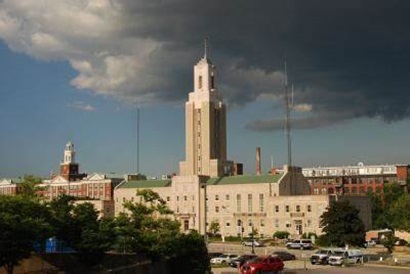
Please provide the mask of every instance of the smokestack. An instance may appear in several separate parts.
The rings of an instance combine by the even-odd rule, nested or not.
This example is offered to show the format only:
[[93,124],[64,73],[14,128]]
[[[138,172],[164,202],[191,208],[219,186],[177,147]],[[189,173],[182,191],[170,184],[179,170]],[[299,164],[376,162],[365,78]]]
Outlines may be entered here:
[[256,171],[256,175],[260,175],[261,173],[261,151],[260,147],[257,147],[256,150],[256,163],[255,167]]

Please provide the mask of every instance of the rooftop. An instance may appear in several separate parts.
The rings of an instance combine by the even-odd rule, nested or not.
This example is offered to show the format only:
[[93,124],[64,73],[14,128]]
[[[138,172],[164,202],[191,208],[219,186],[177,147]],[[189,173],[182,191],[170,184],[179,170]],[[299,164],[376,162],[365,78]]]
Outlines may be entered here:
[[269,174],[264,174],[266,175],[247,175],[229,176],[225,177],[211,178],[207,181],[207,185],[221,185],[242,184],[247,184],[268,183],[277,183],[279,180],[283,175],[284,174],[277,174],[273,175]]

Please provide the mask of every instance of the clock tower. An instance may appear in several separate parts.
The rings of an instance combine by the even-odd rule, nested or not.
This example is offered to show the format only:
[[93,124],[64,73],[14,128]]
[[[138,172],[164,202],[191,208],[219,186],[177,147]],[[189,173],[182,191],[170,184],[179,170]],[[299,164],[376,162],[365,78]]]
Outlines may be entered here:
[[75,154],[74,145],[71,141],[67,143],[65,147],[63,160],[60,165],[60,175],[69,181],[74,181],[82,179],[83,176],[84,178],[84,174],[79,174],[79,164],[75,162]]

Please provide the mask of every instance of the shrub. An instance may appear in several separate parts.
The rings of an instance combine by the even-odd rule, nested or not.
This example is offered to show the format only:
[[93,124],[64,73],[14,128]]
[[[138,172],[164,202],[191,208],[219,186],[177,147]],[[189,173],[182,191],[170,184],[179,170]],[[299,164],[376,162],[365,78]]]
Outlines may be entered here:
[[274,238],[283,239],[285,239],[289,237],[290,233],[286,231],[276,231],[273,235]]

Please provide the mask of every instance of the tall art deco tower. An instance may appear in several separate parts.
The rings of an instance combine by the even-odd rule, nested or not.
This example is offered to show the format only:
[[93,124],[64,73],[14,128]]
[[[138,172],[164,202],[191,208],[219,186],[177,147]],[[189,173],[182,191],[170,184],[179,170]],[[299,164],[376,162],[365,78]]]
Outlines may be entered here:
[[185,110],[185,130],[186,146],[185,144],[186,156],[185,161],[180,162],[180,175],[203,175],[213,177],[218,177],[226,175],[231,175],[233,171],[233,163],[227,160],[226,112],[226,107],[221,98],[216,86],[216,69],[210,60],[207,55],[206,43],[204,56],[194,67],[194,91],[189,93],[189,99],[186,103]]

